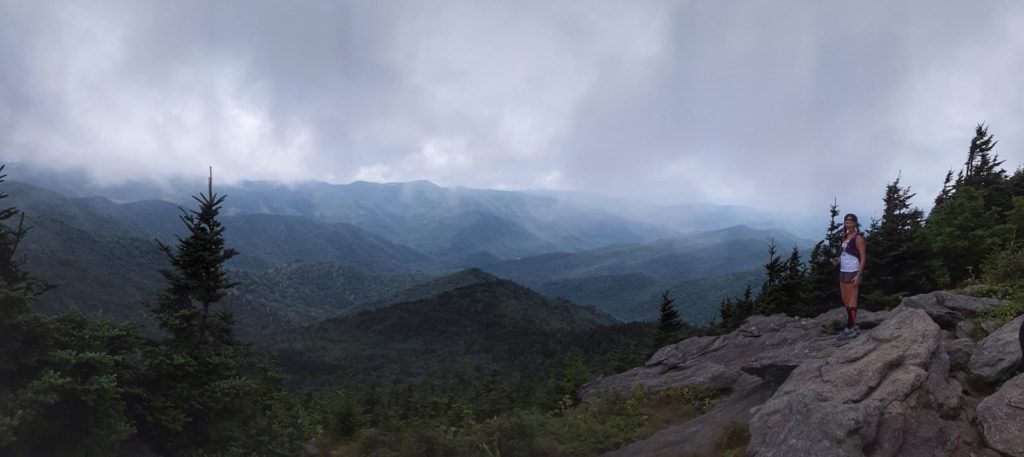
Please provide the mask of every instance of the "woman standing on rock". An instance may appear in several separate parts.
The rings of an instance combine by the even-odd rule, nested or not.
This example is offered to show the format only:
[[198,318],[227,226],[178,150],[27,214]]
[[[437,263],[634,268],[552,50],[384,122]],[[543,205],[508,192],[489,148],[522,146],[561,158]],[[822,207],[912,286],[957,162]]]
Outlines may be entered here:
[[840,252],[840,257],[836,260],[840,265],[839,284],[842,301],[847,313],[847,324],[845,329],[839,333],[838,339],[843,340],[856,337],[859,333],[859,329],[856,325],[856,321],[859,286],[861,282],[861,276],[866,259],[866,248],[864,238],[860,232],[857,216],[851,213],[844,216],[844,223],[845,233]]

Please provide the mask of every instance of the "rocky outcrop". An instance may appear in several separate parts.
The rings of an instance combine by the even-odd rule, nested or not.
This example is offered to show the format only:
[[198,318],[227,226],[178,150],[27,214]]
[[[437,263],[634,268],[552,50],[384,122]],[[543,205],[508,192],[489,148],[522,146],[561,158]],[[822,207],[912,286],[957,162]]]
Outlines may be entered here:
[[627,392],[636,384],[653,391],[674,387],[705,387],[725,390],[727,396],[707,414],[666,428],[649,438],[607,454],[613,456],[718,455],[711,438],[724,426],[736,422],[749,424],[751,440],[747,448],[748,456],[989,456],[1024,455],[1013,439],[1024,426],[1014,414],[1024,412],[1023,402],[1024,380],[1016,378],[987,399],[975,390],[975,381],[1004,379],[1021,359],[1016,341],[1021,318],[995,331],[978,344],[966,337],[969,327],[964,323],[978,312],[996,306],[1000,302],[940,292],[907,298],[893,312],[860,312],[861,335],[846,345],[835,346],[835,334],[846,317],[840,308],[809,320],[781,315],[749,318],[737,331],[722,336],[693,338],[660,349],[644,366],[590,383],[579,394],[586,400],[606,392]]
[[985,382],[995,382],[1006,377],[1010,373],[1018,368],[1021,362],[1021,351],[1019,343],[1019,333],[1024,316],[1020,316],[1009,323],[999,328],[979,342],[972,354],[968,366],[969,371],[979,379]]
[[950,358],[951,366],[957,369],[963,369],[967,366],[977,344],[971,338],[958,338],[951,340],[945,340],[945,349]]
[[750,455],[787,457],[832,455],[859,456],[868,454],[882,456],[949,455],[959,443],[949,438],[958,436],[954,419],[959,416],[960,386],[956,380],[948,382],[949,356],[940,347],[940,328],[923,310],[900,306],[881,326],[827,358],[808,362],[798,367],[773,396],[760,408],[750,423],[751,432]]
[[[583,387],[580,394],[585,402],[596,395],[611,392],[626,393],[637,383],[651,392],[674,387],[707,387],[717,389],[729,389],[744,373],[756,376],[769,382],[780,384],[791,371],[809,359],[825,357],[835,351],[834,336],[846,314],[840,310],[836,310],[811,320],[780,315],[751,317],[736,332],[715,337],[695,337],[664,347],[655,353],[645,365],[623,373],[600,379]],[[866,329],[875,326],[884,319],[888,312],[875,313],[863,311],[860,319],[861,327]]]
[[1007,455],[1024,456],[1024,375],[1019,375],[1005,383],[997,392],[983,400],[977,407],[977,415],[985,440],[995,449]]
[[931,293],[913,296],[905,298],[900,302],[902,306],[924,310],[931,319],[937,323],[941,328],[948,330],[954,330],[960,322],[973,317],[978,312],[996,307],[1002,302],[992,298],[980,298],[954,294],[946,291],[939,291]]

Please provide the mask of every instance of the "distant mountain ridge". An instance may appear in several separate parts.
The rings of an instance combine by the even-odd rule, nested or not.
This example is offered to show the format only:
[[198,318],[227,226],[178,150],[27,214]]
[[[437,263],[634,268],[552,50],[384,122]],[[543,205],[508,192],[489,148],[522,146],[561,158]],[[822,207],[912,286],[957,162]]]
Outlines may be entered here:
[[[29,271],[58,287],[39,297],[34,306],[41,312],[56,313],[71,310],[100,315],[122,322],[149,322],[150,314],[145,307],[165,284],[159,270],[167,267],[167,259],[159,250],[154,237],[169,243],[184,230],[177,205],[160,201],[146,201],[118,204],[101,197],[74,199],[26,184],[9,182],[5,190],[11,195],[9,201],[25,212],[27,224],[32,227],[21,248]],[[291,289],[273,291],[260,287],[244,289],[265,294],[240,303],[265,310],[267,306],[281,307],[276,313],[256,313],[284,323],[294,321],[297,316],[323,316],[323,312],[301,308],[308,305],[308,299],[295,303],[268,303],[268,296],[303,298],[315,293],[298,290],[325,278],[355,278],[354,282],[341,282],[328,289],[337,292],[350,284],[356,288],[344,291],[350,294],[372,282],[380,291],[379,296],[363,296],[366,301],[379,300],[391,293],[425,279],[440,270],[442,262],[348,224],[327,224],[299,216],[241,215],[222,217],[228,246],[239,250],[241,254],[226,264],[239,279],[286,286]],[[282,266],[297,261],[314,264],[329,263],[330,267],[306,270],[308,282],[288,281],[288,268]],[[325,310],[344,308],[344,299]],[[278,274],[277,282],[269,279],[267,274]],[[297,323],[311,323],[300,318]]]
[[[422,298],[324,321],[309,327],[284,331],[262,342],[276,350],[283,362],[292,372],[305,372],[304,377],[325,377],[324,382],[337,383],[339,377],[366,382],[370,379],[392,379],[397,383],[417,383],[427,379],[473,378],[485,370],[509,363],[520,364],[529,359],[546,360],[543,352],[532,347],[548,347],[564,333],[581,331],[617,323],[614,318],[591,307],[583,307],[564,300],[552,299],[513,282],[472,270],[460,274],[478,281]],[[336,369],[342,367],[359,367],[358,371]]]
[[[433,253],[430,248],[381,230],[381,219],[389,225],[419,209],[433,208],[448,217],[463,211],[480,210],[511,222],[528,231],[540,234],[540,241],[554,242],[559,250],[590,249],[605,244],[651,241],[660,237],[669,237],[683,233],[714,230],[739,225],[782,229],[803,237],[817,238],[824,222],[818,214],[826,214],[827,204],[821,210],[801,213],[725,204],[695,203],[653,203],[584,192],[535,189],[515,192],[438,186],[428,181],[377,183],[358,181],[347,184],[332,184],[314,181],[287,184],[269,181],[244,181],[235,185],[216,185],[218,193],[227,193],[238,211],[287,215],[301,215],[328,222],[347,222],[427,253]],[[190,196],[205,185],[205,179],[174,178],[156,182],[140,180],[116,185],[95,184],[85,173],[77,171],[56,171],[26,163],[8,163],[8,172],[17,179],[54,190],[68,197],[104,196],[116,202],[129,202],[143,199],[171,201],[180,204],[191,205]],[[604,240],[600,230],[590,232],[571,226],[559,229],[522,221],[522,213],[507,204],[509,199],[493,197],[502,194],[515,196],[522,201],[537,201],[541,209],[553,201],[561,208],[571,209],[565,216],[571,221],[579,215],[603,215],[641,227],[628,237]],[[606,222],[589,217],[583,221],[595,229]],[[573,231],[584,234],[583,245],[574,246]],[[533,252],[513,256],[497,252],[501,258],[538,254]],[[619,226],[612,235],[620,237],[625,234]],[[600,241],[595,244],[587,244],[588,240]],[[480,204],[464,205],[473,200]]]
[[[435,219],[422,227],[422,237],[459,228],[453,236],[460,246],[447,262],[351,224],[322,222],[305,216],[253,213],[231,206],[222,217],[228,246],[241,252],[226,265],[243,281],[259,281],[291,290],[258,287],[246,289],[253,296],[233,303],[277,325],[306,325],[310,320],[397,302],[390,294],[400,294],[409,287],[464,266],[477,266],[489,273],[524,284],[540,292],[597,307],[623,320],[655,319],[659,294],[668,289],[677,300],[684,318],[699,325],[715,318],[722,298],[739,295],[748,284],[758,287],[769,240],[774,238],[782,255],[795,243],[805,255],[811,243],[780,231],[741,227],[670,237],[643,243],[621,243],[580,251],[560,251],[504,260],[487,250],[461,256],[470,249],[512,243],[500,249],[521,249],[533,235],[484,210],[475,210],[450,220]],[[169,242],[184,232],[178,205],[154,199],[119,204],[102,197],[71,198],[27,184],[8,181],[11,202],[26,211],[29,223],[36,226],[24,249],[33,272],[62,286],[41,297],[37,307],[49,313],[73,308],[88,313],[100,313],[122,322],[148,318],[144,306],[164,284],[158,270],[167,266],[153,239]],[[440,189],[428,182],[420,182],[387,187],[391,193],[411,188]],[[405,205],[437,200],[414,189]],[[297,290],[314,284],[337,297],[324,302],[325,294]],[[371,195],[381,186],[363,183],[354,188]],[[245,202],[245,192],[237,198],[243,208],[258,203],[258,199]],[[312,275],[307,283],[296,279],[298,273]],[[314,204],[296,202],[296,208],[312,208]],[[614,230],[614,224],[589,230]],[[335,186],[324,185],[325,191],[336,192]],[[285,300],[274,304],[269,297]],[[325,311],[310,308],[323,305]],[[340,285],[326,284],[336,279]]]
[[616,245],[578,253],[555,253],[495,263],[486,267],[488,271],[530,286],[543,293],[565,297],[576,302],[595,305],[624,320],[647,320],[656,318],[660,294],[668,289],[676,298],[684,318],[696,324],[706,323],[717,317],[719,304],[723,298],[739,296],[748,284],[756,291],[763,279],[763,265],[768,262],[768,246],[774,241],[779,256],[786,256],[795,245],[805,258],[813,245],[812,241],[799,238],[780,230],[761,230],[738,226],[725,229],[686,235],[645,244]]
[[598,210],[580,207],[554,199],[517,192],[460,188],[443,188],[426,181],[381,184],[364,182],[341,185],[313,182],[287,187],[269,183],[247,183],[227,190],[234,196],[227,209],[241,213],[294,211],[311,218],[332,223],[344,221],[425,253],[458,262],[464,259],[489,254],[501,258],[512,258],[559,250],[577,251],[614,243],[641,242],[672,235],[673,231],[633,221]]

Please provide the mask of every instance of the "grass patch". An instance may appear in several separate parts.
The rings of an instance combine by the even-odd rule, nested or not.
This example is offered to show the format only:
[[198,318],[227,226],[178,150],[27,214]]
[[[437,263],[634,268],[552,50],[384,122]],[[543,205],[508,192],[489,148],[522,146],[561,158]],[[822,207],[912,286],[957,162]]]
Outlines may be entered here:
[[989,335],[988,332],[980,325],[985,321],[992,321],[996,323],[998,327],[1002,327],[1024,313],[1024,296],[1018,295],[996,307],[978,312],[972,319],[974,326],[968,334],[968,337],[975,341],[979,341]]
[[985,279],[987,283],[971,290],[969,295],[979,297],[989,297],[1003,300],[1003,304],[977,313],[971,318],[975,328],[967,335],[976,342],[988,335],[981,325],[985,321],[993,321],[1000,327],[1006,324],[1024,313],[1024,284],[1019,273],[1024,273],[1024,254],[1018,251],[1012,255],[996,256],[989,263],[990,267],[986,272]]
[[723,457],[732,456],[739,457],[746,455],[746,448],[749,443],[750,437],[749,427],[746,423],[732,422],[722,427],[716,434],[714,440],[715,445]]
[[1011,321],[1024,313],[1024,297],[1019,295],[1010,299],[1002,305],[986,310],[979,312],[975,317],[976,320],[991,320],[996,322],[1001,326]]
[[[472,423],[462,427],[452,427],[429,423],[410,424],[390,430],[369,429],[360,431],[349,442],[335,448],[333,456],[362,455],[380,457],[430,456],[454,455],[490,457],[494,456],[579,457],[596,455],[645,438],[668,425],[699,415],[713,407],[722,396],[723,392],[704,389],[671,389],[651,394],[637,386],[627,395],[613,395],[597,399],[574,408],[561,408],[552,412],[525,410],[506,413],[480,423]],[[734,432],[728,436],[728,444],[736,440]]]

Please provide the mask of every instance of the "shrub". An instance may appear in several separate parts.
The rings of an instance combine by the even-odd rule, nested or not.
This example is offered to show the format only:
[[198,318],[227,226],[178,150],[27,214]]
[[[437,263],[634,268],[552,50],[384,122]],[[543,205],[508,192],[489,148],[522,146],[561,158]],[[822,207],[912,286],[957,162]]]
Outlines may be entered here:
[[1024,249],[1012,249],[1010,250],[998,251],[988,257],[982,266],[982,278],[985,284],[996,285],[1007,284],[1020,286],[1024,281]]
[[723,426],[715,435],[714,442],[722,456],[732,455],[741,456],[745,454],[745,449],[750,439],[749,427],[746,423],[732,422]]

